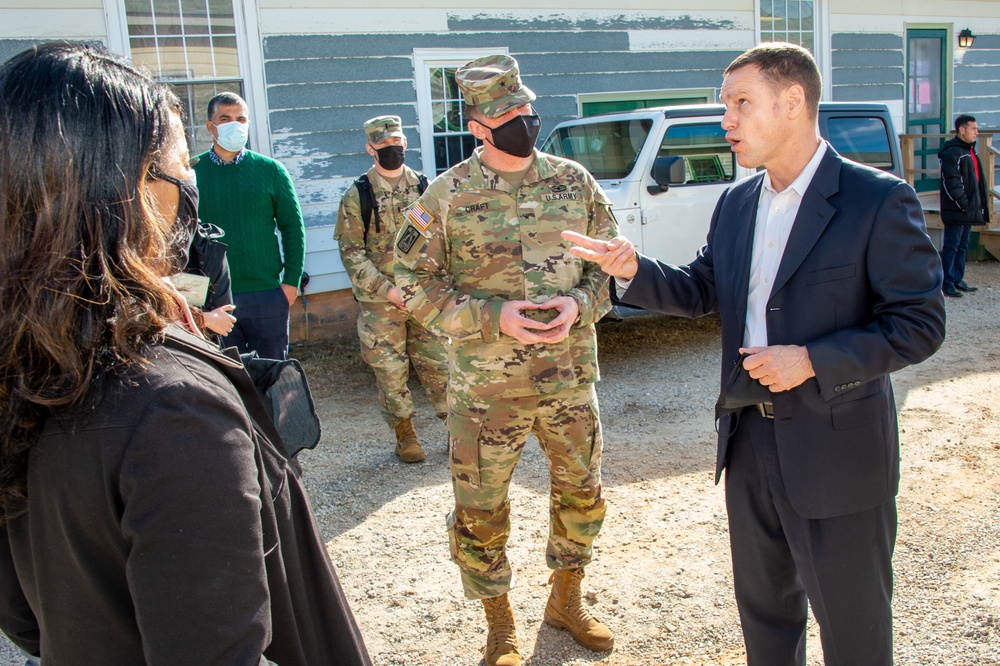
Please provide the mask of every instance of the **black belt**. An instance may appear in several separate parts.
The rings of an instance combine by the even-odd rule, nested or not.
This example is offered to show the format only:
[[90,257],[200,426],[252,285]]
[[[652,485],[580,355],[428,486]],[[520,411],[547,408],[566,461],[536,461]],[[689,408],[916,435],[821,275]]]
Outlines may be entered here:
[[762,417],[770,419],[774,419],[773,407],[773,403],[769,402],[763,403],[757,403],[752,406]]

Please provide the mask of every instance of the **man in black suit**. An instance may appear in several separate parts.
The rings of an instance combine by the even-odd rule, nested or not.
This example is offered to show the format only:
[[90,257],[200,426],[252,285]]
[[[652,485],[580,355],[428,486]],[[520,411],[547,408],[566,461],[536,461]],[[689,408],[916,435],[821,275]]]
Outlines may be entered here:
[[598,241],[567,232],[575,254],[596,262],[613,277],[623,303],[691,318],[719,311],[722,324],[722,377],[727,377],[745,352],[744,368],[771,391],[769,400],[721,419],[715,479],[726,469],[726,492],[735,588],[749,664],[764,666],[804,665],[807,599],[819,623],[826,665],[880,665],[892,663],[891,592],[899,466],[898,429],[890,373],[930,357],[945,337],[941,265],[925,230],[921,208],[911,187],[893,176],[843,159],[820,138],[817,126],[821,81],[815,62],[807,50],[791,44],[765,43],[745,52],[726,69],[720,95],[727,108],[722,125],[741,166],[767,170],[734,184],[719,200],[705,245],[691,264],[676,267],[639,255],[626,238]]

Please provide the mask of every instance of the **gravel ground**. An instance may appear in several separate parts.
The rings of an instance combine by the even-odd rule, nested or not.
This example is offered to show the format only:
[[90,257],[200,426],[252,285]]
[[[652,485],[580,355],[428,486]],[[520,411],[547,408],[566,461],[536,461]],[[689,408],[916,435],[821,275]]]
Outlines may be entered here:
[[[526,666],[745,664],[732,586],[723,490],[713,484],[715,445],[711,410],[718,390],[719,325],[715,317],[692,322],[660,317],[644,317],[599,327],[602,381],[598,386],[605,436],[603,481],[609,510],[583,585],[593,612],[617,633],[614,651],[594,654],[576,645],[566,634],[541,623],[549,581],[543,558],[547,529],[547,464],[533,439],[529,442],[511,487],[513,528],[508,551],[518,579],[512,597]],[[1000,263],[970,264],[967,280],[982,287],[978,293],[948,302],[948,341],[931,360],[894,376],[903,442],[903,479],[898,502],[900,522],[895,559],[896,583],[894,604],[896,664],[1000,664],[1000,444],[996,434],[1000,416],[994,397],[1000,384]],[[480,662],[486,632],[481,606],[463,598],[456,568],[449,560],[444,518],[452,502],[445,433],[416,384],[417,428],[429,455],[424,463],[405,466],[394,457],[391,433],[379,416],[373,378],[358,356],[354,340],[300,344],[295,352],[307,369],[326,432],[320,446],[301,455],[307,484],[321,528],[376,665],[473,665]],[[811,623],[809,666],[823,663],[817,630]],[[2,645],[0,664],[21,663]]]

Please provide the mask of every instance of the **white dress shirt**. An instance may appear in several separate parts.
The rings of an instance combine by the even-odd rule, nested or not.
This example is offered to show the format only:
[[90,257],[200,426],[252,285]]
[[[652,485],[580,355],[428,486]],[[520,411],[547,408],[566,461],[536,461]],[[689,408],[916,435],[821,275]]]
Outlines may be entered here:
[[757,209],[752,248],[745,328],[743,341],[745,347],[763,347],[768,345],[766,321],[766,310],[772,287],[794,222],[799,210],[803,196],[810,184],[827,149],[826,141],[821,141],[814,155],[796,179],[783,192],[778,192],[773,188],[769,173],[765,172]]

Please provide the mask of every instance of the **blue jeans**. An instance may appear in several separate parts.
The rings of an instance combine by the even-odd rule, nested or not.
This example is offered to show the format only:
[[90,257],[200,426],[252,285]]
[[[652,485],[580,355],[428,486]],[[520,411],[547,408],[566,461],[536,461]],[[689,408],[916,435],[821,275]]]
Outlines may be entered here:
[[233,294],[235,309],[232,314],[238,319],[230,334],[223,338],[223,347],[236,346],[241,354],[255,351],[260,358],[285,360],[288,345],[289,317],[289,305],[282,289],[278,288],[271,290]]
[[960,225],[945,225],[944,228],[941,254],[944,277],[944,288],[953,287],[963,281],[966,263],[966,256],[972,225],[962,224]]

